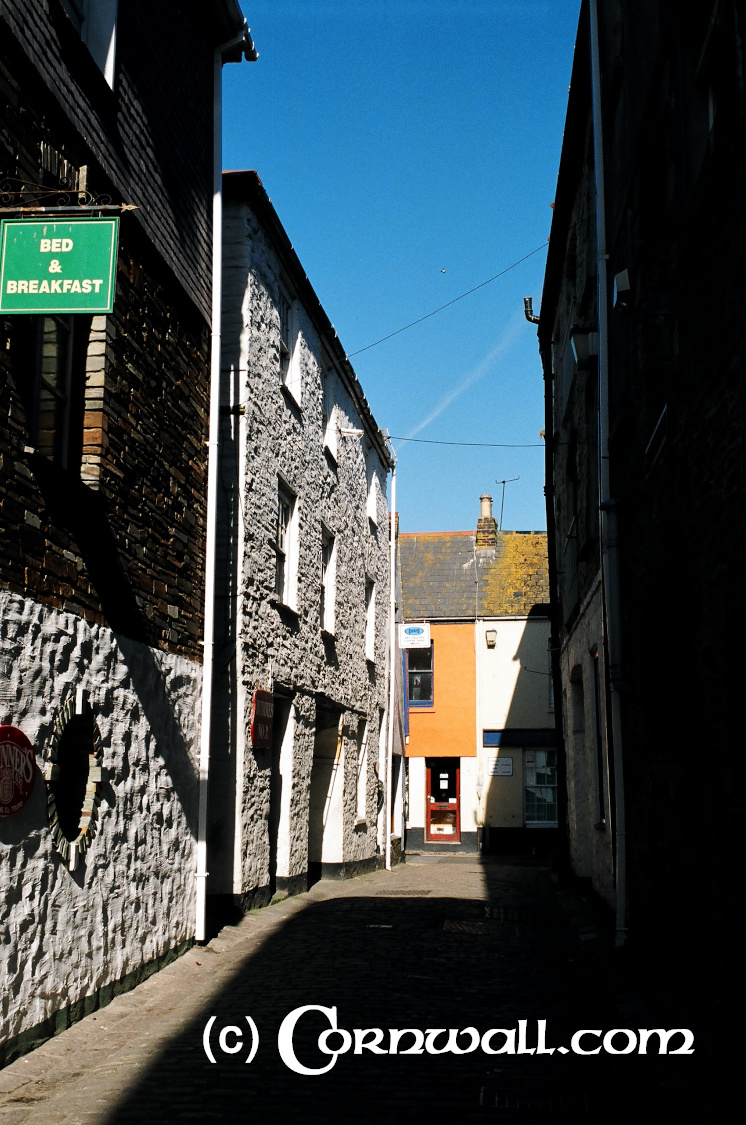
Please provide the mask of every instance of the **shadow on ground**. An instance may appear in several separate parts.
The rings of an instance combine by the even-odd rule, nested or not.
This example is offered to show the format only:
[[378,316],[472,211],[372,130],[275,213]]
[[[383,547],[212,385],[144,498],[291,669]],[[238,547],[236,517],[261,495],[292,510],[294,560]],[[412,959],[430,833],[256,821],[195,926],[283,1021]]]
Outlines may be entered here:
[[[507,1028],[527,1019],[527,1046],[536,1046],[537,1020],[547,1020],[547,1046],[568,1045],[577,1029],[667,1025],[638,1022],[634,1013],[622,1024],[606,985],[602,950],[591,951],[567,923],[547,869],[525,860],[520,865],[493,861],[482,867],[488,890],[484,901],[429,894],[426,869],[417,889],[397,888],[311,903],[276,932],[243,965],[221,995],[154,1060],[148,1073],[106,1120],[114,1125],[145,1120],[160,1122],[254,1122],[263,1125],[297,1122],[383,1122],[388,1118],[467,1124],[480,1121],[627,1123],[642,1113],[660,1113],[684,1123],[700,1121],[692,1099],[694,1057],[484,1054],[480,1048],[464,1055],[344,1053],[330,1072],[312,1078],[292,1073],[278,1055],[277,1040],[281,1019],[301,1005],[337,1007],[340,1028],[384,1028],[383,1048],[388,1045],[388,1028]],[[329,1021],[314,1012],[299,1020],[295,1037],[296,1056],[307,1067],[322,1067],[331,1060],[318,1050],[317,1039]],[[246,1015],[256,1022],[261,1040],[255,1059],[247,1066],[248,1043],[234,1055],[220,1054],[219,1031],[228,1024],[247,1029]],[[216,1015],[211,1038],[217,1061],[210,1065],[203,1050],[203,1024]],[[506,1040],[498,1034],[495,1048]]]

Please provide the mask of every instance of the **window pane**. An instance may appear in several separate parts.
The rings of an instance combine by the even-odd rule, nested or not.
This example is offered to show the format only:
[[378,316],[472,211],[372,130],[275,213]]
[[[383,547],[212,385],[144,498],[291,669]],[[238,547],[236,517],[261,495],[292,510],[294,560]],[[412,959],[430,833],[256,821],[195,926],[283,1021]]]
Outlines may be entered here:
[[410,671],[432,671],[432,648],[427,649],[408,649],[408,664]]
[[410,701],[432,701],[433,697],[433,676],[431,672],[409,672],[409,697]]

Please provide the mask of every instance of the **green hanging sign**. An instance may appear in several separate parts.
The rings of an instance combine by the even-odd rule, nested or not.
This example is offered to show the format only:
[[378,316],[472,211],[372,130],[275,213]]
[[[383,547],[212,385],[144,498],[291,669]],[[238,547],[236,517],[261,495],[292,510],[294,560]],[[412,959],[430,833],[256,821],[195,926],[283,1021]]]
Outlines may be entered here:
[[113,311],[119,218],[76,218],[53,220],[1,220],[0,225],[0,314],[42,314],[107,313]]

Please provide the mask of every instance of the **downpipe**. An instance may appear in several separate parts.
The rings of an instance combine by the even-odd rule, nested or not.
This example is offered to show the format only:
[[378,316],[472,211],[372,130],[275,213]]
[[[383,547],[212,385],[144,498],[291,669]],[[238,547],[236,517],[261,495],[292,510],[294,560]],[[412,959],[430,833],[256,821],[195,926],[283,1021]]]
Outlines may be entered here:
[[599,352],[598,358],[599,402],[599,492],[601,564],[606,630],[606,652],[608,661],[610,686],[611,734],[615,794],[614,829],[616,864],[616,946],[624,946],[627,936],[626,883],[626,835],[620,687],[622,680],[621,636],[621,603],[619,579],[618,526],[617,503],[610,495],[609,423],[608,260],[606,238],[605,193],[600,56],[597,0],[589,0],[592,106],[596,208]]

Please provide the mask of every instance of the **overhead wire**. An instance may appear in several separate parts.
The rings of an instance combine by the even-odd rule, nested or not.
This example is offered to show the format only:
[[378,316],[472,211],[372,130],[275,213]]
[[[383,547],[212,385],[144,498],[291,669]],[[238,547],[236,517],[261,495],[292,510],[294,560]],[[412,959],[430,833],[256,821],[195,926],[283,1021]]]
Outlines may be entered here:
[[441,445],[468,447],[499,448],[544,448],[544,443],[517,444],[511,443],[462,442],[460,441],[449,441],[430,439],[421,439],[413,437],[406,437],[389,435],[391,440]]
[[426,314],[364,347],[346,355],[348,359],[371,349],[416,325],[421,323],[503,276],[542,250],[546,249],[547,243],[545,242],[512,264],[478,285]]

